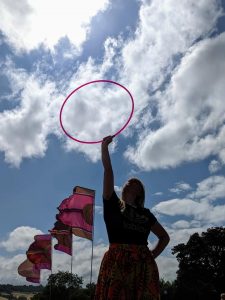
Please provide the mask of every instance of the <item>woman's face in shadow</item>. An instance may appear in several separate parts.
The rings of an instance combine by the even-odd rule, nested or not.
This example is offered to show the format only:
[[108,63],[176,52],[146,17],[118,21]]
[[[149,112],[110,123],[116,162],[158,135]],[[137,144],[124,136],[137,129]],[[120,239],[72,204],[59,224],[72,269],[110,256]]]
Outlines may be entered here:
[[123,200],[127,203],[133,205],[137,204],[135,202],[136,198],[140,196],[142,193],[142,188],[138,182],[134,181],[131,180],[131,181],[128,180],[125,184],[123,188]]

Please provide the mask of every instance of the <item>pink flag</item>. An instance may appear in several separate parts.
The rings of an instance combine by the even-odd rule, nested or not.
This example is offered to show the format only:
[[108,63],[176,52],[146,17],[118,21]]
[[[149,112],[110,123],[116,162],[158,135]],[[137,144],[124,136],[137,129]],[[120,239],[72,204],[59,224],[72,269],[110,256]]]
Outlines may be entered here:
[[25,279],[30,282],[36,283],[40,283],[40,270],[36,269],[34,264],[27,259],[19,265],[18,270],[19,275],[20,275],[27,278]]
[[54,228],[51,230],[49,230],[49,231],[53,237],[55,237],[58,241],[58,242],[54,247],[56,250],[64,252],[70,255],[72,255],[72,231],[70,226],[64,224],[59,221],[58,221],[54,224]]
[[60,213],[56,216],[58,220],[67,225],[72,227],[72,231],[75,235],[86,238],[92,240],[93,222],[93,210],[95,191],[86,188],[76,187],[73,195],[66,199],[62,201],[62,202],[58,208]]
[[95,190],[90,189],[78,186],[77,186],[73,189],[73,193],[83,194],[85,195],[89,195],[95,197]]
[[26,279],[28,282],[35,283],[40,283],[40,279],[38,280],[35,278],[31,277],[27,277]]
[[34,264],[36,269],[47,269],[51,270],[51,235],[37,235],[34,237],[35,241],[30,246],[26,254],[27,254],[27,258]]

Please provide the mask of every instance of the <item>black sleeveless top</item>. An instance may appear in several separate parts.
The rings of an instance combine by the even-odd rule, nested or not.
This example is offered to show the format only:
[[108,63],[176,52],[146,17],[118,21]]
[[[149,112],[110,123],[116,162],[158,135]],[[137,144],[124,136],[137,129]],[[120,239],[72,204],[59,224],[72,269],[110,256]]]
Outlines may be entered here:
[[150,232],[151,226],[155,224],[157,220],[150,210],[145,208],[136,208],[126,203],[125,208],[122,212],[121,209],[121,204],[120,200],[114,191],[109,201],[103,198],[103,213],[109,240],[110,243],[131,244],[144,245],[148,244],[147,240]]

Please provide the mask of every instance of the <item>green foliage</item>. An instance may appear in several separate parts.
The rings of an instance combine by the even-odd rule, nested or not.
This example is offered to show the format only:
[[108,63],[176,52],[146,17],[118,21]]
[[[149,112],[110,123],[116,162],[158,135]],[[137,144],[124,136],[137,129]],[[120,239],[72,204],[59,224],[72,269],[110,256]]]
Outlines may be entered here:
[[35,294],[32,298],[32,300],[40,300],[40,294]]
[[213,228],[210,228],[200,236],[198,233],[194,233],[186,244],[179,244],[172,249],[172,253],[175,254],[179,263],[179,269],[177,272],[177,278],[176,282],[177,294],[176,298],[184,300],[192,298],[192,300],[199,299],[209,300],[218,298],[219,294],[224,291],[225,275],[225,228],[221,227],[217,227]]
[[39,294],[35,294],[31,299],[32,300],[46,300],[50,298],[46,298],[48,297],[42,294],[38,293]]
[[48,282],[42,293],[37,295],[33,296],[32,300],[46,300],[50,299],[59,300],[65,299],[70,300],[90,300],[94,293],[95,285],[94,283],[90,284],[87,284],[86,288],[82,288],[83,279],[76,274],[72,274],[68,272],[59,271],[58,273],[50,275],[48,279]]
[[76,274],[72,274],[69,272],[64,272],[60,271],[56,274],[51,274],[48,279],[48,283],[47,286],[51,286],[53,288],[60,288],[71,289],[69,288],[77,289],[81,288],[83,281],[82,277],[80,277]]
[[163,280],[165,279],[160,279],[160,294],[161,300],[172,300],[174,299],[176,284],[175,286],[175,281],[171,282]]
[[43,290],[43,286],[42,285],[38,286],[28,285],[30,286],[24,285],[20,286],[16,286],[9,284],[0,284],[0,292],[10,293],[15,292],[28,292],[32,293],[39,292]]
[[66,299],[70,299],[73,293],[78,291],[82,287],[83,279],[77,275],[66,272],[59,271],[57,274],[51,274],[48,279],[48,283],[45,289],[43,294],[46,296],[51,296],[51,298],[55,300]]

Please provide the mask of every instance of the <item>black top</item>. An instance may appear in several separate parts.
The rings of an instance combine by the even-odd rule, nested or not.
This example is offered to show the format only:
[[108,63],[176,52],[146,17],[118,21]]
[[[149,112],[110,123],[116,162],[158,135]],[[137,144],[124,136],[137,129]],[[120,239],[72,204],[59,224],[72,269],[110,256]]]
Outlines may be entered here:
[[148,245],[147,241],[150,231],[152,225],[154,225],[157,220],[150,210],[145,208],[136,208],[126,203],[125,208],[122,212],[121,209],[121,204],[120,200],[114,191],[109,201],[103,198],[104,216],[104,220],[105,222],[109,240],[110,243],[131,244],[144,245]]

